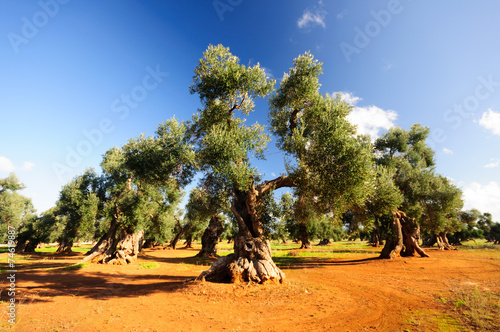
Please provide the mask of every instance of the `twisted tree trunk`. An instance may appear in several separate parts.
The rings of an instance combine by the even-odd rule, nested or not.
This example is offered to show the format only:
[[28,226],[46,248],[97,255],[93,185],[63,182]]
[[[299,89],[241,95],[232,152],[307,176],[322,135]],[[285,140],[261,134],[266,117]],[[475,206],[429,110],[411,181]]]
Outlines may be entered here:
[[17,244],[16,242],[15,252],[18,253],[24,253],[27,245],[27,240],[23,239],[18,239]]
[[307,228],[305,223],[301,223],[299,227],[300,233],[300,237],[301,245],[300,249],[312,249],[312,246],[309,240],[309,237],[307,232]]
[[103,235],[96,245],[92,249],[86,253],[86,257],[81,261],[83,262],[106,263],[113,254],[116,249],[118,242],[116,235],[118,227],[118,223],[116,219],[117,218],[113,218],[107,233]]
[[442,232],[440,233],[435,235],[437,244],[440,251],[441,250],[456,250],[454,247],[449,244],[446,234],[448,234],[446,232]]
[[[393,235],[387,240],[379,258],[394,258],[400,256],[414,256],[416,252],[422,257],[429,257],[429,255],[419,246],[420,230],[414,219],[407,217],[404,211],[393,211]],[[402,252],[403,248],[406,249]]]
[[175,250],[176,248],[177,243],[185,232],[193,225],[189,222],[183,227],[182,226],[180,223],[180,221],[175,215],[174,218],[175,218],[177,223],[176,226],[180,229],[179,231],[171,241],[169,245],[169,247],[170,247]]
[[35,249],[36,249],[39,243],[37,242],[39,241],[29,240],[25,247],[23,252],[26,253],[35,253]]
[[262,197],[270,190],[292,185],[293,181],[284,175],[274,180],[267,181],[256,187],[253,184],[249,191],[234,190],[231,209],[238,222],[239,231],[234,241],[234,253],[217,259],[209,269],[198,276],[197,280],[204,280],[216,282],[230,282],[235,283],[239,282],[274,283],[281,283],[285,280],[285,275],[275,264],[272,259],[270,243],[264,238],[259,216],[257,212],[257,208],[261,202]]
[[379,257],[382,258],[393,259],[391,258],[399,257],[402,249],[403,249],[403,237],[399,211],[395,211],[397,212],[393,212],[393,219],[392,230],[393,232],[390,237],[386,241],[385,245]]
[[414,256],[418,254],[422,257],[429,257],[429,255],[421,248],[419,244],[420,236],[420,227],[415,223],[414,219],[407,217],[402,211],[403,215],[401,219],[401,223],[403,236],[403,241],[405,249],[401,255],[405,257]]
[[204,232],[202,238],[202,247],[200,251],[195,257],[217,257],[217,245],[219,241],[220,236],[222,235],[223,229],[222,221],[218,215],[215,215],[210,218],[209,224],[207,228]]
[[71,249],[73,245],[73,241],[71,241],[66,239],[62,239],[59,244],[59,246],[57,250],[56,249],[56,253],[73,253],[72,249]]
[[[99,241],[86,255],[87,255],[81,262],[90,262],[106,264],[123,265],[135,262],[144,242],[144,232],[142,231],[135,232],[131,229],[122,229],[117,237],[118,229],[118,224],[115,218],[113,219],[108,231]],[[120,249],[116,249],[119,245]]]
[[190,234],[187,238],[186,236],[185,244],[185,248],[193,248],[192,244],[193,238],[192,234],[191,236]]

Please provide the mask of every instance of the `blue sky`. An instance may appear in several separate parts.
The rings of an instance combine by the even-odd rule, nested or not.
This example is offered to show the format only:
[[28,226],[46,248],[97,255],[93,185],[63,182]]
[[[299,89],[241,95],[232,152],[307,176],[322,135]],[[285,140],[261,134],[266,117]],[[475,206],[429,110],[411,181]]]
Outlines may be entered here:
[[[463,190],[467,208],[475,207],[484,212],[491,212],[496,221],[500,215],[500,42],[498,37],[500,1],[394,1],[260,1],[252,0],[180,1],[125,1],[41,0],[37,1],[0,1],[0,178],[14,172],[27,187],[22,193],[32,198],[37,210],[42,212],[54,205],[62,185],[88,167],[99,168],[103,152],[143,133],[153,134],[158,123],[175,116],[179,119],[189,119],[199,106],[198,96],[188,94],[196,63],[209,44],[224,44],[245,64],[261,64],[269,74],[279,80],[292,64],[295,57],[309,50],[323,63],[322,92],[339,92],[355,106],[350,119],[359,125],[359,131],[377,137],[393,125],[407,129],[415,122],[432,128],[428,142],[436,151],[438,172],[453,179]],[[283,171],[282,158],[274,144],[269,144],[268,162],[257,163],[266,180]],[[267,102],[258,101],[251,119],[267,125]]]

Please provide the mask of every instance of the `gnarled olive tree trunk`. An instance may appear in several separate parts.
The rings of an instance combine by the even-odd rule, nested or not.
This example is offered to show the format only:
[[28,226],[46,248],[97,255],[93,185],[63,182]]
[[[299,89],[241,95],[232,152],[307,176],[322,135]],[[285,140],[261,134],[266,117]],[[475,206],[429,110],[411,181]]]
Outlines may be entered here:
[[312,249],[312,246],[309,240],[309,236],[307,232],[307,227],[305,223],[301,223],[299,227],[300,235],[301,247],[298,249]]
[[386,243],[381,253],[380,258],[394,258],[400,256],[414,256],[416,252],[422,257],[430,257],[419,245],[420,235],[420,231],[419,226],[415,223],[414,219],[410,218],[402,211],[393,211],[393,233],[391,237],[385,241]]
[[202,238],[202,247],[200,251],[195,257],[217,257],[217,245],[221,236],[223,231],[223,227],[221,219],[218,215],[213,215],[210,219],[209,225],[204,232]]
[[292,185],[291,181],[287,176],[282,176],[274,180],[265,182],[257,187],[253,186],[247,191],[234,190],[231,209],[238,222],[239,231],[234,241],[234,253],[217,259],[210,268],[210,269],[201,273],[197,280],[204,280],[216,282],[247,282],[266,283],[270,282],[281,283],[285,280],[285,275],[275,264],[272,259],[270,243],[263,236],[262,228],[257,210],[262,198],[269,190]]
[[[135,262],[144,242],[144,231],[133,232],[131,229],[124,229],[118,232],[118,224],[115,218],[113,219],[108,231],[99,241],[86,255],[87,255],[81,262],[90,262],[108,264],[123,265]],[[116,249],[119,245],[120,249]]]
[[454,247],[450,245],[448,239],[446,235],[447,234],[446,232],[442,232],[440,233],[435,235],[436,240],[439,250],[456,250]]
[[189,222],[183,227],[181,224],[179,219],[175,216],[173,217],[175,218],[177,223],[176,225],[179,230],[179,231],[173,238],[168,246],[169,247],[175,250],[177,244],[180,239],[185,233],[187,231],[191,228],[192,224],[193,223]]
[[59,244],[59,246],[57,250],[56,249],[56,253],[73,253],[72,249],[73,243],[73,241],[62,239]]

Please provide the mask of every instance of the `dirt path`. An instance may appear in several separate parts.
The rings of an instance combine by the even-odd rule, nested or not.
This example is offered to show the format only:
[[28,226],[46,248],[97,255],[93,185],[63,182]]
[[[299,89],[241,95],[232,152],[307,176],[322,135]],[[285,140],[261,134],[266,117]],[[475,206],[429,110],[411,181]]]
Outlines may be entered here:
[[[124,266],[91,265],[77,271],[63,271],[62,267],[77,263],[80,257],[64,257],[38,256],[27,261],[24,271],[20,265],[17,284],[19,304],[17,314],[19,319],[15,326],[16,331],[290,331],[307,329],[313,331],[445,331],[461,330],[452,301],[455,291],[476,286],[490,294],[500,295],[500,261],[497,250],[496,256],[461,251],[445,252],[430,250],[431,258],[401,258],[392,261],[373,259],[375,255],[353,254],[348,258],[324,260],[320,259],[305,259],[296,264],[282,267],[288,277],[285,285],[240,285],[200,283],[184,283],[187,279],[195,277],[208,266],[193,265],[192,257],[197,253],[197,249],[172,251],[146,250],[138,262],[159,262],[159,267],[152,269],[141,269],[140,265]],[[3,313],[1,329],[10,330]],[[8,299],[4,288],[1,295],[5,305]]]

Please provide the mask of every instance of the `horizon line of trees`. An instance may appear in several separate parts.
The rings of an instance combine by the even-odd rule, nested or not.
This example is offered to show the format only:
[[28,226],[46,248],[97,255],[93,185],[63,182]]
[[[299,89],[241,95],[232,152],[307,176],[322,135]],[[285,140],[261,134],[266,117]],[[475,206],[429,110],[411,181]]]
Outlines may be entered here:
[[[308,52],[298,57],[279,83],[269,78],[259,64],[246,67],[226,47],[209,45],[196,67],[190,92],[199,95],[201,105],[190,121],[179,121],[174,118],[159,124],[153,137],[137,136],[121,147],[113,147],[106,152],[101,163],[101,173],[89,168],[63,187],[55,207],[37,216],[29,200],[20,197],[17,192],[22,186],[14,175],[0,182],[0,212],[2,228],[9,222],[18,228],[18,251],[31,251],[42,242],[59,242],[59,252],[70,252],[75,242],[85,238],[96,243],[83,260],[113,264],[126,264],[134,261],[143,246],[168,245],[174,248],[182,237],[188,245],[201,236],[203,248],[199,255],[216,255],[216,245],[222,235],[234,240],[234,254],[220,258],[199,279],[235,281],[240,279],[261,282],[271,280],[281,282],[286,276],[272,261],[269,239],[301,241],[301,248],[311,248],[311,239],[319,237],[321,245],[345,237],[366,239],[376,245],[384,243],[381,258],[416,255],[428,256],[420,246],[421,239],[427,245],[437,244],[440,249],[448,249],[466,239],[483,236],[492,241],[499,241],[499,227],[490,214],[475,210],[463,211],[462,191],[445,176],[436,173],[434,152],[425,142],[431,130],[416,123],[409,130],[393,127],[373,142],[368,136],[357,134],[356,127],[346,119],[352,108],[339,95],[321,94],[319,79],[323,66]],[[263,180],[251,160],[264,158],[270,136],[262,125],[245,123],[257,98],[268,98],[270,131],[285,159],[286,172],[270,180]],[[189,194],[189,201],[182,212],[179,206],[186,187],[196,174],[202,174],[199,183]],[[274,194],[280,188],[288,188],[288,193],[276,198]]]
[[[100,204],[90,192],[85,192],[91,178],[95,181],[100,178],[94,170],[88,168],[83,175],[76,177],[62,189],[56,206],[38,215],[34,209],[30,199],[17,193],[25,187],[12,172],[7,178],[0,179],[0,213],[3,228],[9,223],[17,228],[18,238],[17,252],[34,252],[36,248],[44,244],[59,243],[58,252],[71,252],[71,247],[80,242],[91,242],[96,243],[107,226],[102,215],[98,216],[96,207]],[[151,229],[144,241],[144,247],[166,246],[175,249],[178,241],[182,239],[186,248],[191,248],[193,241],[200,241],[210,224],[215,228],[216,240],[209,243],[214,243],[225,240],[231,242],[237,233],[237,223],[231,220],[230,211],[211,214],[209,208],[213,203],[207,193],[196,186],[192,191],[183,217],[178,205],[183,194],[175,200],[175,204],[169,209],[165,209],[161,218],[165,218],[162,229],[157,222],[156,230]],[[381,230],[374,220],[362,223],[358,221],[352,211],[347,211],[339,221],[328,215],[315,216],[308,220],[305,226],[306,239],[319,240],[318,245],[326,245],[333,241],[361,239],[375,246],[383,245],[387,230]],[[312,244],[304,245],[303,225],[293,217],[293,196],[289,191],[278,198],[271,197],[267,203],[268,211],[265,223],[265,235],[268,239],[285,243],[291,241],[306,249]],[[476,209],[460,211],[446,234],[449,245],[459,245],[464,241],[476,239],[485,239],[489,242],[500,243],[500,223],[494,222],[492,216],[489,212],[482,213]],[[437,244],[435,235],[430,228],[421,227],[422,241],[425,246],[432,246]],[[209,251],[208,255],[216,255],[216,248]],[[68,195],[73,195],[73,201],[69,200]],[[80,199],[80,204],[76,203],[74,199]],[[6,243],[7,239],[3,237],[2,243]],[[98,183],[94,182],[95,190]]]

